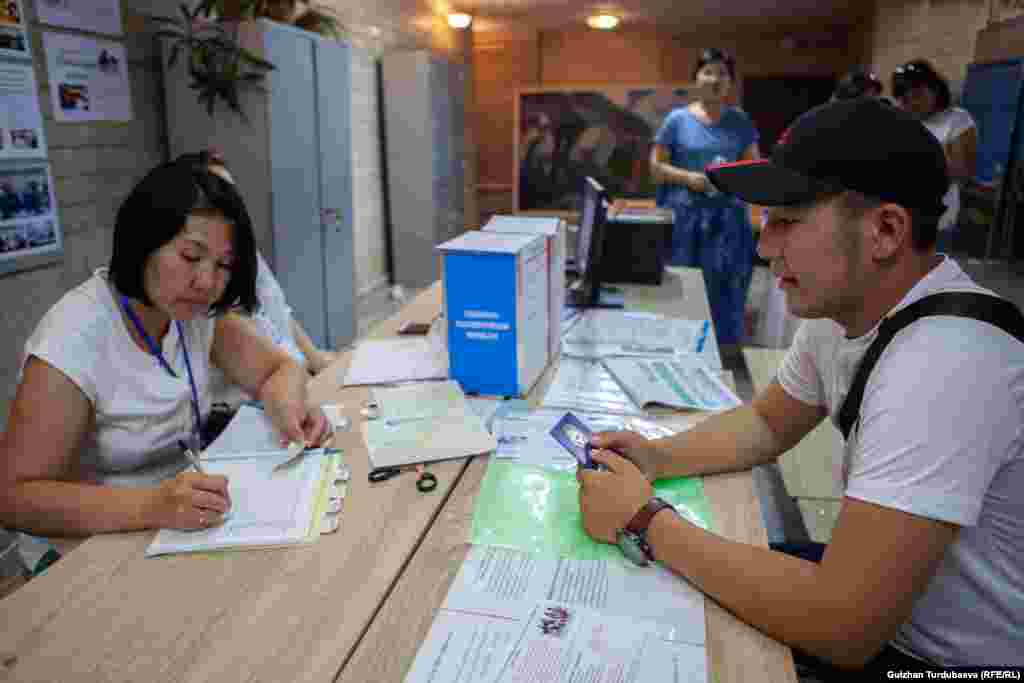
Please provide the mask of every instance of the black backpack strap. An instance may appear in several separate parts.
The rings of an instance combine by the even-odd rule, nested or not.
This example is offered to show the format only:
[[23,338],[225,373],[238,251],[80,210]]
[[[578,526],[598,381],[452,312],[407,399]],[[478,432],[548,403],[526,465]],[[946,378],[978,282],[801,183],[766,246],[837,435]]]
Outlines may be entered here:
[[879,327],[879,333],[864,355],[858,367],[849,391],[838,414],[838,423],[844,439],[848,439],[850,431],[858,419],[865,386],[870,374],[885,348],[897,332],[920,318],[937,315],[965,317],[988,323],[999,328],[1024,343],[1024,316],[1013,303],[990,295],[966,292],[944,292],[924,297],[883,320]]

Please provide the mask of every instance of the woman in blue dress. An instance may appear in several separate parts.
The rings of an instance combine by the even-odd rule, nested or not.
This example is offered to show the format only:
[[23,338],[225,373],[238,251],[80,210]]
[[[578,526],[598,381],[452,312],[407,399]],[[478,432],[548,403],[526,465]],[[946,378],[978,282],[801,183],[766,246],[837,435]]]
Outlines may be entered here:
[[668,260],[671,265],[699,267],[703,272],[718,342],[724,345],[740,344],[744,336],[744,307],[753,269],[754,240],[747,207],[740,201],[723,195],[714,188],[704,171],[709,165],[759,157],[757,132],[748,116],[741,110],[726,104],[735,83],[735,60],[721,49],[709,48],[701,52],[694,75],[697,86],[694,100],[684,107],[671,111],[657,133],[650,160],[652,177],[658,185],[658,205],[674,209],[675,221]]

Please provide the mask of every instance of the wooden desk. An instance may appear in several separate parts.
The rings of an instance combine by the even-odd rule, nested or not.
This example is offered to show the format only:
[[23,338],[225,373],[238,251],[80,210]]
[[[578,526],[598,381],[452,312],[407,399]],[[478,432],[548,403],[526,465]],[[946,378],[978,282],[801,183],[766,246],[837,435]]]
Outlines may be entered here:
[[[0,681],[39,682],[250,682],[332,681],[345,663],[465,469],[466,460],[431,465],[440,484],[430,496],[417,493],[412,474],[371,486],[367,482],[368,459],[358,429],[337,436],[335,445],[343,448],[353,476],[339,531],[308,547],[145,559],[144,552],[154,532],[115,534],[91,537],[39,577],[0,602]],[[348,354],[311,383],[310,398],[318,402],[340,401],[355,425],[368,390],[339,388],[348,362]],[[429,320],[440,305],[440,289],[431,289],[408,305],[405,316]],[[396,316],[377,327],[377,334],[393,334],[403,316]]]
[[[465,540],[475,497],[487,458],[432,464],[439,488],[429,496],[417,493],[411,474],[370,486],[367,481],[368,458],[357,429],[335,437],[354,473],[339,532],[309,547],[149,559],[143,557],[153,532],[115,534],[90,538],[37,579],[0,602],[0,681],[38,682],[117,681],[233,682],[350,681],[372,683],[402,680],[468,548]],[[710,602],[707,609],[709,659],[713,682],[726,683],[752,680],[795,681],[789,650],[742,624]],[[765,536],[749,473],[708,478],[705,485],[718,529],[727,537],[764,544]],[[707,302],[698,270],[674,269],[662,287],[628,287],[628,300],[639,309],[707,317]],[[339,388],[349,359],[348,354],[310,383],[311,400],[343,403],[345,412],[356,424],[367,390]],[[375,329],[374,336],[392,335],[402,319],[430,319],[440,307],[440,287],[434,286]]]
[[[402,681],[470,547],[467,541],[474,505],[489,457],[474,457],[471,463],[367,633],[340,674],[337,683],[363,683],[367,681]],[[746,625],[710,600],[706,600],[706,613],[709,680],[719,683],[738,683],[750,681],[796,682],[790,649]],[[705,489],[719,534],[734,540],[764,546],[768,545],[750,472],[706,477]],[[625,286],[627,307],[689,318],[710,317],[701,274],[697,269],[674,268],[669,271],[662,287]],[[705,416],[690,415],[673,418],[677,421],[698,421]],[[717,348],[712,337],[710,347],[717,359]],[[544,391],[546,376],[534,393]]]

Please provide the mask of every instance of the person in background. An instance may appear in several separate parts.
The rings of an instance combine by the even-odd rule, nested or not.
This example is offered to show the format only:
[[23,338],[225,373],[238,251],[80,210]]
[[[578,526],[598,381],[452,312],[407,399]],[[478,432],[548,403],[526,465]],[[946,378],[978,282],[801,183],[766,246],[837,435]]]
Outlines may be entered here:
[[832,101],[850,99],[863,96],[881,98],[883,91],[883,84],[875,73],[864,67],[857,67],[846,74],[839,81],[832,97]]
[[[305,366],[310,374],[317,375],[337,359],[338,353],[321,349],[313,341],[293,314],[293,309],[287,303],[284,292],[261,253],[257,249],[257,269],[256,292],[260,307],[251,315],[259,330],[275,344]],[[192,156],[199,164],[208,164],[210,171],[232,184],[236,184],[222,154],[215,149]]]
[[703,273],[718,342],[722,345],[737,345],[745,338],[744,309],[753,270],[754,241],[748,209],[742,202],[718,192],[708,180],[704,169],[711,164],[758,159],[758,134],[749,117],[739,109],[726,104],[734,88],[736,76],[734,58],[722,50],[710,47],[700,54],[694,73],[696,84],[695,99],[686,106],[671,111],[656,135],[650,158],[651,176],[658,186],[657,205],[674,209],[675,219],[668,262],[672,265],[699,267]]
[[[715,415],[679,435],[650,441],[628,430],[593,435],[593,459],[609,470],[578,470],[583,527],[595,540],[618,544],[634,562],[657,560],[754,628],[794,648],[797,661],[822,674],[822,680],[874,681],[923,666],[1023,666],[1024,595],[1024,342],[1000,327],[959,315],[924,316],[894,334],[868,377],[851,422],[843,408],[859,366],[886,321],[932,294],[958,292],[995,296],[972,281],[954,260],[935,252],[934,241],[948,179],[942,147],[923,125],[905,112],[871,97],[824,104],[801,116],[768,161],[712,167],[708,172],[716,186],[769,210],[758,248],[783,286],[789,311],[805,320],[773,380],[749,404]],[[777,461],[826,418],[847,427],[845,444],[831,458],[842,505],[829,543],[763,548],[727,539],[692,524],[652,494],[650,480],[740,471]]]
[[892,78],[892,89],[898,105],[920,120],[942,144],[947,159],[951,184],[943,202],[947,208],[940,221],[937,249],[940,253],[950,253],[960,208],[960,185],[973,177],[976,162],[977,134],[976,124],[969,112],[962,108],[953,106],[950,85],[927,60],[919,59],[910,61],[896,69]]
[[48,311],[26,343],[18,386],[0,449],[0,526],[44,536],[79,536],[97,533],[159,528],[200,529],[220,524],[231,503],[225,477],[185,471],[191,462],[185,450],[197,452],[210,440],[203,427],[210,410],[209,377],[215,367],[260,400],[283,440],[318,445],[329,434],[323,413],[307,406],[307,374],[300,365],[253,330],[253,324],[232,310],[252,311],[256,305],[256,251],[249,215],[234,186],[188,158],[158,165],[139,182],[117,211],[110,265],[64,296]]

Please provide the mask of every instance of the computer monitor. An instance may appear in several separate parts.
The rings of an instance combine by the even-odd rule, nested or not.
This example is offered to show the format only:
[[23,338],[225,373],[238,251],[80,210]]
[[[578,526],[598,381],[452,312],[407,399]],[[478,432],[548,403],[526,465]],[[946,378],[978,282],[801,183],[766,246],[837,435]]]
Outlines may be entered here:
[[601,184],[593,178],[588,176],[584,179],[582,196],[581,217],[577,235],[575,263],[578,276],[567,292],[567,304],[577,308],[598,307],[623,307],[622,298],[614,291],[601,288],[600,275],[603,254],[605,222],[608,205],[607,193]]

